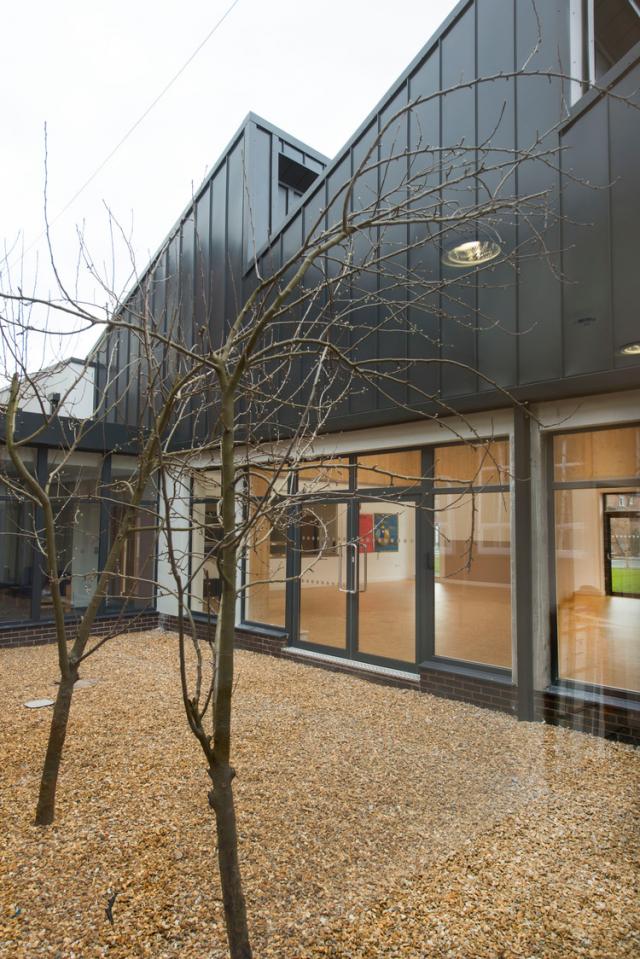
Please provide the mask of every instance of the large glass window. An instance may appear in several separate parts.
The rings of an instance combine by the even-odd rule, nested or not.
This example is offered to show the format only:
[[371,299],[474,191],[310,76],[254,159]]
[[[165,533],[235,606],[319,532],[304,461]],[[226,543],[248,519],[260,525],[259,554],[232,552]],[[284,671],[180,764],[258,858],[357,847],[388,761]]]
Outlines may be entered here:
[[[75,452],[67,454],[59,450],[49,450],[50,493],[56,521],[57,561],[60,591],[66,611],[85,609],[96,589],[99,563],[101,478],[102,458],[97,454]],[[41,614],[44,618],[52,613],[51,582],[44,576],[41,599]]]
[[347,649],[347,609],[348,563],[352,560],[356,545],[348,543],[348,507],[346,503],[334,502],[314,504],[303,510],[301,527],[300,638],[302,642],[343,650]]
[[589,481],[603,479],[627,479],[640,478],[640,427],[624,427],[564,434],[554,437],[554,478],[556,482]]
[[574,102],[585,93],[590,84],[595,84],[640,41],[640,3],[636,0],[570,0],[568,5],[571,52],[571,74],[574,79],[570,99]]
[[[136,509],[133,524],[126,537],[118,555],[115,568],[110,578],[108,604],[126,610],[137,610],[153,604],[155,593],[155,565],[158,523],[157,510],[157,490],[153,477],[147,485],[141,503]],[[130,499],[131,485],[136,476],[137,462],[134,457],[113,456],[111,466],[111,485],[103,493],[109,508],[110,543],[113,541],[122,522]]]
[[640,4],[635,0],[590,0],[591,11],[593,55],[592,53],[592,80],[597,81],[629,51],[636,43],[640,42]]
[[471,486],[478,487],[500,485],[509,485],[509,444],[506,439],[492,442],[446,446],[436,448],[434,460],[435,486],[440,487],[458,487]]
[[389,500],[361,502],[358,514],[358,555],[357,584],[359,601],[358,618],[359,631],[358,650],[365,654],[412,663],[416,662],[415,595],[415,543],[416,507],[414,503]]
[[357,463],[357,484],[359,488],[368,487],[410,487],[420,485],[422,476],[421,465],[421,450],[408,450],[399,452],[385,452],[358,456]]
[[[249,499],[247,511],[253,521],[250,531],[245,557],[245,620],[281,627],[285,625],[287,519],[284,495],[287,491],[288,475],[286,471],[272,472],[266,469],[251,468],[249,475]],[[309,477],[309,482],[313,483],[317,477]]]
[[[4,454],[0,459],[0,621],[24,620],[31,618],[31,602],[34,568],[34,514],[32,502],[21,493],[14,467]],[[27,468],[33,471],[35,459],[33,451],[27,450],[22,453]]]
[[555,436],[553,442],[554,471],[555,575],[557,611],[558,675],[560,679],[635,691],[640,690],[640,489],[640,431],[636,426]]
[[435,497],[435,654],[443,657],[505,668],[511,668],[511,600],[510,497],[508,492],[444,493]]
[[435,450],[434,536],[435,540],[434,559],[435,654],[440,657],[502,668],[511,668],[511,555],[510,498],[507,484],[509,473],[509,444],[507,440],[441,447]]
[[222,522],[219,510],[220,494],[220,475],[218,471],[203,471],[194,478],[191,531],[191,609],[196,612],[217,613],[221,594],[221,583],[218,566],[218,547],[222,537]]
[[319,496],[341,490],[348,490],[350,483],[350,471],[348,457],[326,457],[307,462],[300,466],[297,471],[299,491],[310,495]]

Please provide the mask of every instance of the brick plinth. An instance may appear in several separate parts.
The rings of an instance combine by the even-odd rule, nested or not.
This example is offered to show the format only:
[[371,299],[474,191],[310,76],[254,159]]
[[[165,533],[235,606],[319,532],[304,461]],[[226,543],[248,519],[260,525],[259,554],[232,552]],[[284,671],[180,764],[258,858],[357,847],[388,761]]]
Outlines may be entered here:
[[516,713],[517,689],[513,685],[495,680],[490,676],[485,677],[475,676],[454,670],[432,669],[423,665],[420,671],[420,687],[421,691],[443,698],[465,702],[482,707],[500,711],[510,714]]
[[564,690],[547,689],[536,694],[536,711],[538,718],[548,723],[602,737],[611,740],[629,743],[640,747],[640,704],[618,700],[613,701],[611,697],[604,696],[583,697]]
[[[274,635],[258,630],[247,630],[237,629],[236,634],[236,648],[244,649],[254,652],[275,656],[281,656],[283,648],[288,644],[286,636]],[[205,641],[211,632],[216,626],[205,621],[195,621],[196,632],[199,638]],[[178,619],[174,616],[160,616],[159,627],[171,631],[176,631],[178,627]]]
[[[0,648],[12,648],[56,643],[55,624],[51,621],[41,623],[35,622],[9,624],[5,626],[0,626]],[[96,619],[91,631],[91,635],[98,637],[106,635],[117,628],[121,633],[130,632],[141,632],[158,628],[159,617],[156,611],[149,611],[138,615],[134,614],[105,616]],[[76,624],[72,621],[66,621],[68,639],[72,641],[75,637]]]

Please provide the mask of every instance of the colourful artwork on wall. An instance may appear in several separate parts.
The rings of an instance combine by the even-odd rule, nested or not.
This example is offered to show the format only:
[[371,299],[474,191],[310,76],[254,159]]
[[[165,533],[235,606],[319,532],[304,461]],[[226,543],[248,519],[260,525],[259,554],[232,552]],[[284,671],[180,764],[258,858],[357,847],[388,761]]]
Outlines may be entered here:
[[375,551],[374,526],[374,516],[371,514],[359,514],[359,553],[371,553]]
[[375,552],[398,552],[398,514],[382,514],[376,513],[374,516],[374,528]]

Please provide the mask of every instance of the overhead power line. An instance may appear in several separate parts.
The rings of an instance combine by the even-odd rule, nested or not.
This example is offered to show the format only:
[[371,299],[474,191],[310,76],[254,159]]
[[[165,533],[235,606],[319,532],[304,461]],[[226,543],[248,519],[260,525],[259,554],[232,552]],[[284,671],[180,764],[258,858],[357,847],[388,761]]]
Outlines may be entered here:
[[[234,0],[179,69],[171,78],[143,112],[128,129],[100,164],[59,211],[49,223],[49,228],[67,211],[84,191],[96,178],[119,150],[181,76],[209,41],[241,0]],[[23,258],[46,234],[44,230],[22,254]]]

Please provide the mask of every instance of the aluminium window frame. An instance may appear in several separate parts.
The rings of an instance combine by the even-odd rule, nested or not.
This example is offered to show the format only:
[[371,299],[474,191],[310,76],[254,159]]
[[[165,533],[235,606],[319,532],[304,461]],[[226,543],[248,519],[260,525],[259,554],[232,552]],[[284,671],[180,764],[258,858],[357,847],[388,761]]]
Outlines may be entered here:
[[[572,108],[597,83],[596,70],[595,0],[570,0],[569,12],[570,76],[571,76],[569,101]],[[625,0],[636,13],[640,20],[640,0]],[[605,73],[604,78],[617,67],[621,60],[617,60]]]
[[[0,635],[3,631],[27,628],[35,625],[46,626],[55,623],[54,611],[42,608],[42,588],[45,576],[42,557],[33,541],[30,546],[33,557],[33,571],[30,613],[28,618],[0,621]],[[158,585],[158,537],[156,537],[153,568],[153,597],[145,606],[125,608],[109,602],[109,593],[103,597],[96,619],[111,619],[115,616],[134,619],[157,609]],[[110,547],[110,524],[111,504],[105,496],[100,497],[98,556],[97,573],[101,573],[104,568]],[[58,446],[34,446],[36,476],[42,485],[47,481],[49,474],[49,451],[59,451]],[[112,460],[117,453],[102,451],[99,480],[100,490],[110,486],[112,475]],[[72,608],[64,614],[64,623],[75,623],[83,610]],[[41,506],[34,505],[34,528],[41,530],[43,522]],[[156,489],[155,499],[145,499],[140,505],[144,507],[152,506],[157,512],[159,494]],[[90,500],[92,496],[80,498]]]
[[[427,522],[424,533],[426,549],[426,599],[428,628],[424,637],[425,655],[420,665],[427,667],[445,667],[452,672],[458,671],[462,674],[475,673],[511,684],[514,675],[513,662],[514,636],[513,607],[516,601],[518,585],[512,547],[510,584],[511,624],[511,638],[512,660],[511,667],[502,667],[490,664],[438,655],[435,651],[436,638],[435,623],[435,521]],[[434,476],[435,448],[469,445],[468,442],[437,443],[425,449],[424,453],[430,454],[429,473],[423,469],[424,475],[431,476],[426,493],[428,503],[426,513],[434,517],[435,496],[455,494],[508,493],[510,498],[510,536],[512,543],[514,538],[514,493],[512,472],[514,437],[508,433],[479,438],[478,443],[507,441],[509,445],[510,481],[506,484],[477,485],[463,484],[452,486],[436,485]]]
[[548,583],[550,671],[550,688],[573,691],[599,697],[603,696],[635,702],[640,699],[640,691],[626,690],[601,684],[587,683],[559,677],[559,649],[556,563],[555,495],[556,491],[580,489],[605,489],[609,491],[632,488],[640,490],[640,477],[629,478],[555,481],[554,439],[559,436],[581,433],[593,433],[625,428],[640,428],[640,421],[628,420],[618,423],[588,425],[545,432],[544,441],[545,445],[547,509]]
[[[502,683],[511,683],[514,674],[513,665],[509,668],[435,655],[435,607],[434,546],[435,530],[432,520],[435,495],[471,493],[508,493],[510,497],[510,526],[512,539],[514,534],[514,489],[512,480],[514,437],[509,431],[502,432],[477,438],[477,444],[505,441],[509,444],[509,482],[494,484],[459,484],[455,486],[436,486],[433,474],[436,448],[470,445],[465,441],[457,440],[420,445],[413,443],[401,448],[375,448],[337,455],[346,458],[349,475],[348,489],[310,494],[310,501],[342,501],[411,500],[416,502],[416,567],[416,610],[415,621],[416,643],[416,660],[414,664],[355,652],[358,662],[418,672],[422,666],[458,671],[462,674],[477,673]],[[300,616],[300,597],[297,585],[300,545],[300,529],[292,520],[287,535],[289,546],[286,559],[286,611],[284,628],[246,618],[246,598],[243,590],[237,627],[278,635],[287,635],[292,643],[297,644]],[[357,486],[358,459],[370,455],[415,451],[421,452],[421,483],[410,486]],[[348,651],[305,643],[304,648],[348,659]],[[517,580],[513,555],[511,559],[510,601],[513,608],[517,593]],[[298,489],[296,469],[290,472],[290,493],[296,493]],[[244,550],[241,562],[241,584],[246,587],[246,556]],[[513,633],[514,627],[512,610],[512,653],[514,641]],[[352,621],[357,631],[357,618],[352,615]]]

